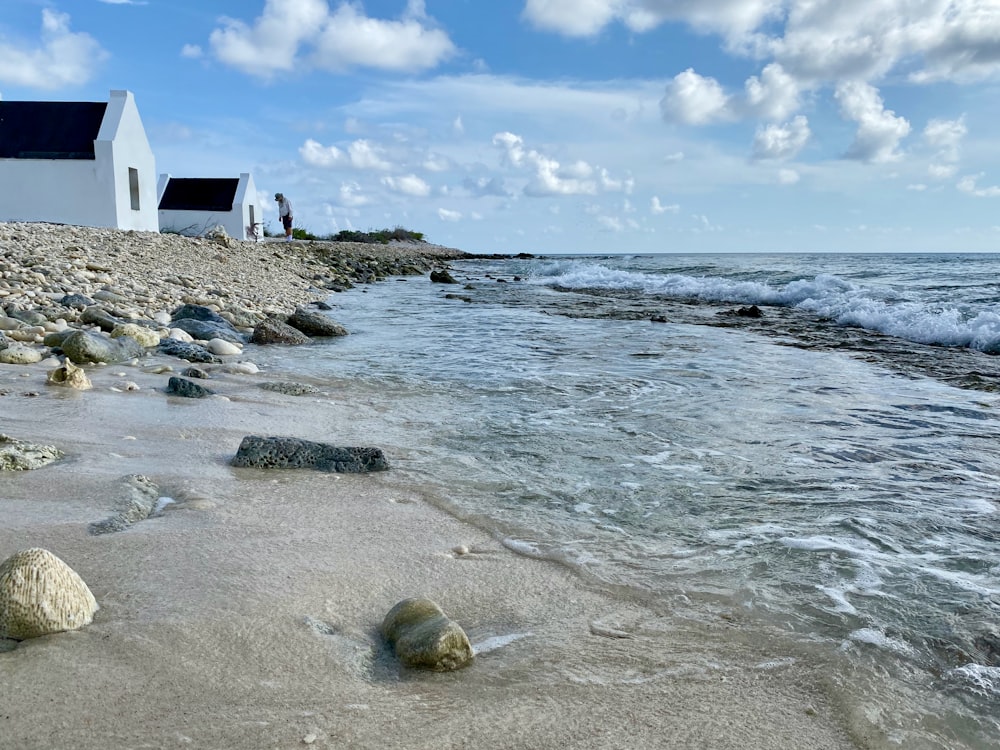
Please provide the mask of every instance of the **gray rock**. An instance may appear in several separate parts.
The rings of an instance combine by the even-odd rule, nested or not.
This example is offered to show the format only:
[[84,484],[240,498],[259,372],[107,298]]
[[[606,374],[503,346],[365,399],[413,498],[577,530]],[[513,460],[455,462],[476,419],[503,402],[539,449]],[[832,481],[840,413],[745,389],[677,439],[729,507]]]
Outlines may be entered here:
[[205,363],[221,363],[222,359],[214,355],[202,346],[196,344],[178,341],[179,340],[169,338],[161,340],[158,351],[162,353],[192,362]]
[[188,398],[203,398],[213,394],[212,390],[186,379],[174,376],[171,376],[168,381],[166,392],[171,395]]
[[95,304],[94,300],[82,294],[76,293],[64,295],[59,301],[59,304],[65,307],[74,309],[83,310]]
[[468,665],[473,661],[473,650],[465,632],[458,624],[446,617],[438,605],[428,598],[410,598],[397,603],[386,615],[381,626],[382,635],[393,648],[398,659],[406,666],[441,671],[452,671]]
[[141,357],[145,354],[145,348],[134,339],[128,336],[122,336],[114,339],[99,333],[81,330],[76,330],[63,340],[60,347],[67,358],[76,364],[91,363],[113,363]]
[[278,381],[276,382],[267,382],[259,384],[262,389],[287,395],[298,396],[316,393],[320,391],[315,387],[310,385],[288,381]]
[[43,343],[46,346],[54,348],[61,348],[62,342],[78,329],[68,328],[61,331],[51,332],[48,333],[44,336]]
[[0,350],[6,348],[11,344],[8,338],[0,331]]
[[258,344],[282,344],[297,345],[309,342],[309,337],[297,329],[274,318],[269,318],[256,325],[250,338],[251,343]]
[[137,522],[148,518],[156,507],[160,495],[158,486],[148,478],[142,475],[132,475],[124,479],[125,487],[124,497],[120,509],[104,520],[89,524],[90,533],[96,535],[122,531]]
[[287,324],[309,336],[343,336],[348,334],[347,329],[319,311],[308,311],[300,307],[296,309],[286,321]]
[[192,304],[185,304],[175,309],[171,314],[171,320],[176,321],[184,319],[190,319],[223,324],[228,325],[228,322],[212,309],[204,306]]
[[458,284],[457,280],[446,270],[442,269],[437,269],[430,272],[430,280],[435,283]]
[[8,308],[7,313],[8,317],[18,320],[31,326],[36,326],[43,325],[48,322],[47,316],[35,310],[24,310]]
[[294,438],[251,436],[244,437],[236,455],[231,462],[233,466],[269,469],[274,468],[305,468],[338,473],[361,473],[386,470],[390,467],[381,449],[374,447],[341,447]]
[[182,371],[181,375],[185,377],[199,379],[209,379],[210,377],[208,372],[201,368],[193,366],[191,366]]
[[124,322],[110,314],[108,311],[98,305],[93,305],[84,309],[79,319],[80,323],[91,325],[96,325],[104,331],[109,332]]
[[17,440],[6,435],[0,434],[0,471],[19,471],[36,469],[58,460],[65,454],[54,446],[30,444]]
[[245,343],[245,338],[234,326],[220,318],[221,322],[195,319],[196,318],[183,318],[172,322],[172,326],[184,331],[196,339],[208,341],[214,338],[218,338],[231,343]]

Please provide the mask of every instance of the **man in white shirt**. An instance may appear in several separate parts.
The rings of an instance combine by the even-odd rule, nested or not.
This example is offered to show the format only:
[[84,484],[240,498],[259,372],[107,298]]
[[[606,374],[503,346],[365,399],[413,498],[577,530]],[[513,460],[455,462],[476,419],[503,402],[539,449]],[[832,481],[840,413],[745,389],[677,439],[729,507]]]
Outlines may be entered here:
[[285,231],[285,241],[289,243],[292,239],[292,228],[293,222],[292,207],[291,202],[280,192],[275,194],[274,198],[278,203],[279,216]]

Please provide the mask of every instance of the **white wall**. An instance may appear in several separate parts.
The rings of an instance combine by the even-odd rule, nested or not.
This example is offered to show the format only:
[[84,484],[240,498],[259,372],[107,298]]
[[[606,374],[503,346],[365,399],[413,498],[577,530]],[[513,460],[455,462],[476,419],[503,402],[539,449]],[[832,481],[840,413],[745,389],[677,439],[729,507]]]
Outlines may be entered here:
[[[144,132],[132,94],[127,91],[113,91],[95,145],[95,160],[0,159],[0,221],[38,221],[88,226],[157,231],[159,227],[156,206],[155,161]],[[132,211],[129,184],[129,166],[139,172],[140,211]]]

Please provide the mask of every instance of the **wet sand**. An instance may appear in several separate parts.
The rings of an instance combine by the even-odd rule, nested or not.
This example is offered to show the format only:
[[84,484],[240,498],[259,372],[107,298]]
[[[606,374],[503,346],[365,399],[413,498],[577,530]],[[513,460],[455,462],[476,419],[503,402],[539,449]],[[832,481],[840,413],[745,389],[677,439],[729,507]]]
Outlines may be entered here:
[[[385,404],[352,403],[345,392],[290,398],[257,387],[268,375],[219,375],[208,384],[227,397],[193,401],[163,394],[167,374],[148,373],[141,367],[114,365],[90,369],[95,390],[80,392],[45,385],[42,365],[0,366],[2,431],[21,440],[57,445],[67,457],[45,468],[0,476],[0,559],[32,545],[47,548],[69,563],[90,586],[101,607],[90,627],[27,641],[0,655],[0,746],[14,748],[291,748],[295,747],[410,748],[833,748],[855,747],[823,691],[822,673],[734,639],[735,624],[683,625],[642,603],[600,591],[560,565],[520,556],[486,533],[441,511],[394,470],[366,476],[231,468],[228,463],[245,434],[287,435],[348,445],[379,445],[379,435],[353,433]],[[417,595],[431,597],[466,630],[479,653],[470,668],[442,674],[402,669],[378,637],[378,624],[396,601]],[[118,533],[93,536],[87,526],[110,515],[121,501],[124,476],[145,474],[173,501],[159,514]],[[125,378],[141,386],[133,392],[111,390]]]

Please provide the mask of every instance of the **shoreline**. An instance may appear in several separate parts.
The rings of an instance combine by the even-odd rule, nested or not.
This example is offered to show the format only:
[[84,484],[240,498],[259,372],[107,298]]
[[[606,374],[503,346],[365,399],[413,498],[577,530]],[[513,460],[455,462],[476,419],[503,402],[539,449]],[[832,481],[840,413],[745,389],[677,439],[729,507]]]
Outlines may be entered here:
[[[826,691],[821,670],[804,664],[774,666],[766,647],[738,642],[730,622],[711,627],[681,624],[648,605],[593,588],[562,565],[517,555],[487,533],[440,510],[401,474],[334,475],[304,470],[274,471],[232,468],[228,462],[245,434],[286,435],[358,445],[379,445],[379,435],[357,434],[357,423],[371,424],[385,405],[350,400],[349,383],[303,398],[265,392],[257,384],[295,374],[211,372],[217,397],[194,401],[163,394],[170,358],[155,353],[134,363],[86,366],[95,388],[77,391],[45,385],[46,363],[0,364],[0,400],[6,433],[17,439],[55,445],[67,453],[62,460],[37,470],[4,474],[0,502],[0,559],[32,545],[48,548],[83,576],[102,608],[84,629],[26,641],[1,654],[5,678],[0,684],[0,736],[17,748],[203,747],[207,748],[322,747],[578,747],[855,748]],[[429,596],[466,630],[479,652],[471,667],[440,675],[403,669],[377,637],[378,623],[395,602],[410,596]],[[170,501],[161,512],[118,533],[92,536],[87,525],[107,516],[120,500],[123,476],[148,475]],[[137,384],[137,391],[117,388],[123,379]],[[267,288],[292,296],[277,280]],[[254,360],[249,344],[240,359]],[[5,247],[0,224],[0,264]],[[258,292],[243,287],[242,300]]]

